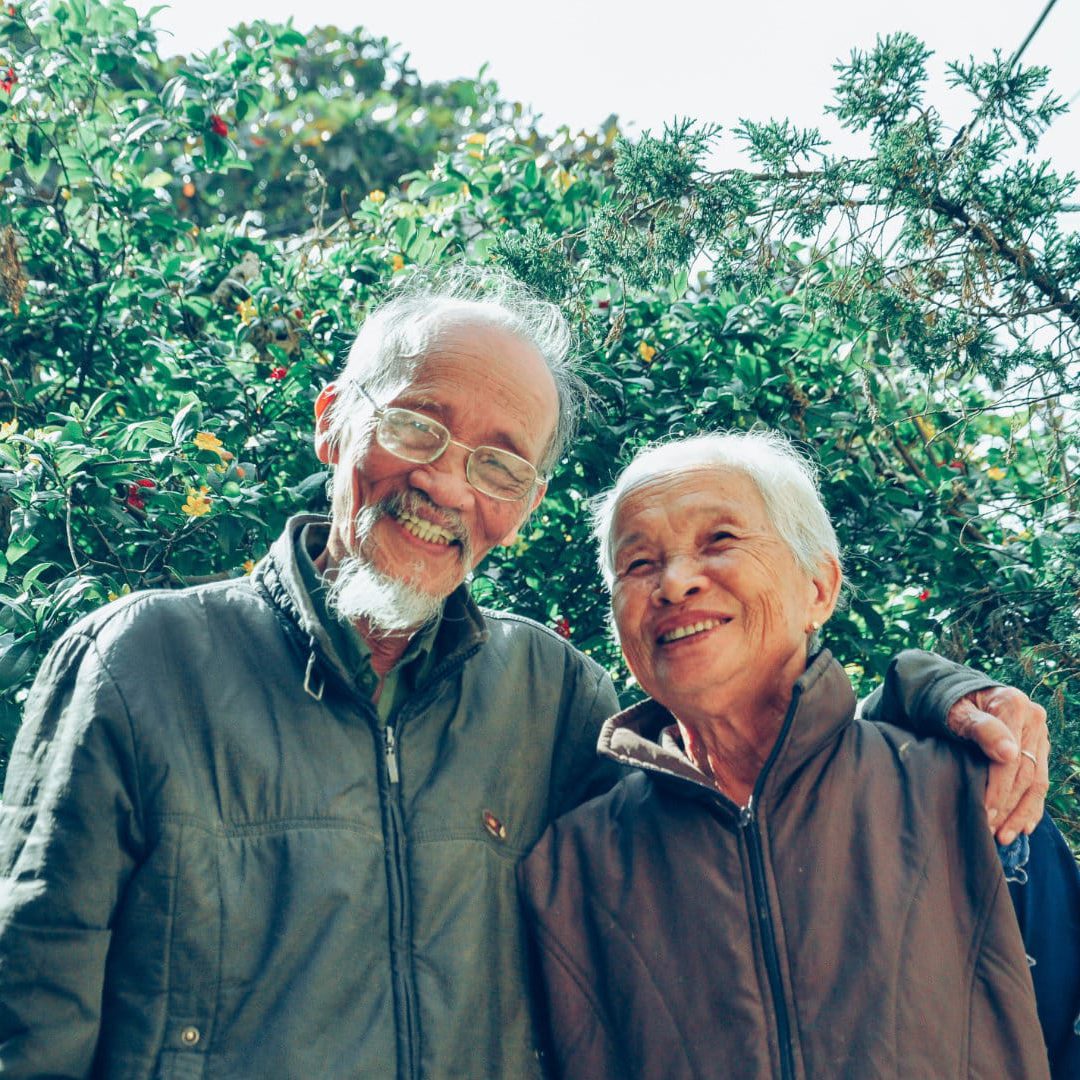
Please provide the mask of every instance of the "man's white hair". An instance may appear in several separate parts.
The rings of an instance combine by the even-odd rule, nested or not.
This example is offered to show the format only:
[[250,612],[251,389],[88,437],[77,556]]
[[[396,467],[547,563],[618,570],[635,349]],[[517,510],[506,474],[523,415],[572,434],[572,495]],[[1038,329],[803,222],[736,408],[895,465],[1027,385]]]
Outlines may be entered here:
[[771,524],[804,570],[814,574],[828,555],[841,562],[837,537],[820,495],[816,468],[784,436],[771,431],[756,430],[747,432],[717,432],[651,445],[638,452],[610,489],[595,499],[592,506],[593,533],[599,545],[598,557],[601,572],[609,589],[614,581],[614,526],[620,504],[630,492],[663,476],[679,474],[689,469],[714,466],[739,472],[749,478],[760,493]]
[[422,361],[439,343],[440,335],[451,328],[478,323],[496,326],[536,348],[551,374],[558,393],[558,415],[554,433],[536,468],[542,478],[550,475],[573,434],[584,396],[584,384],[575,371],[574,340],[569,324],[558,306],[539,297],[517,279],[496,268],[459,265],[431,273],[419,271],[365,318],[337,382],[337,391],[329,420],[329,437],[333,444],[362,441],[364,430],[355,426],[370,419],[370,406],[359,389],[360,384],[377,400],[390,400],[408,385]]

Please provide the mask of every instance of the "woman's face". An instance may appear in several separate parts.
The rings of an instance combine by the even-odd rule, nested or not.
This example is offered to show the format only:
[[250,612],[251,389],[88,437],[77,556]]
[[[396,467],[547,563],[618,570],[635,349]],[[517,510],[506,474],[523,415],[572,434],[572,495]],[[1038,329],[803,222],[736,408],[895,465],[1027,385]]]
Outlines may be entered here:
[[814,621],[823,622],[831,614],[839,584],[839,567],[826,561],[819,576],[808,575],[773,528],[756,485],[743,473],[716,466],[704,466],[652,479],[623,497],[615,518],[613,609],[615,622],[626,661],[643,689],[682,719],[734,706],[749,710],[778,701],[786,705],[792,685],[805,669],[807,635]]

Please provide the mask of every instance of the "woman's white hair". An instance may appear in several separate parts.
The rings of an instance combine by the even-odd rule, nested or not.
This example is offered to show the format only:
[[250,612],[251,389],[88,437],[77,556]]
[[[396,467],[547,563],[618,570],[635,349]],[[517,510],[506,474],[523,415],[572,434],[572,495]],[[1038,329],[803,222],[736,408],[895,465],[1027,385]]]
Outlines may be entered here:
[[362,386],[377,400],[388,400],[407,387],[422,360],[437,346],[441,334],[451,328],[478,322],[493,325],[532,345],[543,358],[556,384],[559,406],[556,428],[536,470],[543,477],[549,476],[573,434],[585,392],[575,368],[573,332],[558,306],[539,297],[520,281],[495,267],[478,267],[460,264],[433,273],[418,271],[364,319],[339,379],[327,435],[335,445],[361,433],[353,425],[370,419],[370,406],[358,387]]
[[816,467],[785,437],[775,432],[756,430],[745,432],[718,432],[655,444],[639,451],[608,490],[595,499],[592,506],[593,534],[597,541],[600,570],[609,589],[614,581],[614,526],[620,504],[630,492],[663,476],[679,474],[688,469],[714,466],[737,471],[748,477],[759,491],[771,523],[803,569],[815,574],[824,558],[831,556],[840,562],[840,552],[834,528],[820,496]]

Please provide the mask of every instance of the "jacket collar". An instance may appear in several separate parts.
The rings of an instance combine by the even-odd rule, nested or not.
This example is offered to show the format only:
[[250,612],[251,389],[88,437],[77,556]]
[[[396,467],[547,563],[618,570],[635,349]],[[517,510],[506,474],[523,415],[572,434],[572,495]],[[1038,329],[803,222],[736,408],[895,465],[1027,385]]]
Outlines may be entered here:
[[[853,721],[856,701],[850,681],[843,669],[827,649],[816,655],[795,685],[791,702],[776,743],[763,768],[754,789],[754,801],[758,805],[783,791],[786,780]],[[700,792],[715,796],[718,791],[690,761],[677,743],[666,731],[675,721],[675,717],[655,700],[646,699],[609,718],[601,729],[597,752],[622,764],[644,769],[660,778],[676,782],[688,793],[685,785],[688,781]]]
[[[323,515],[301,514],[291,517],[263,560],[256,567],[251,577],[287,622],[289,629],[308,654],[304,688],[313,696],[321,697],[321,685],[329,679],[349,693],[354,685],[347,666],[335,648],[331,634],[321,620],[305,584],[296,556],[295,544],[300,533],[308,525],[329,527],[329,518]],[[469,595],[467,586],[463,584],[447,598],[434,644],[435,662],[432,668],[433,677],[440,675],[484,643],[489,635],[482,613]]]

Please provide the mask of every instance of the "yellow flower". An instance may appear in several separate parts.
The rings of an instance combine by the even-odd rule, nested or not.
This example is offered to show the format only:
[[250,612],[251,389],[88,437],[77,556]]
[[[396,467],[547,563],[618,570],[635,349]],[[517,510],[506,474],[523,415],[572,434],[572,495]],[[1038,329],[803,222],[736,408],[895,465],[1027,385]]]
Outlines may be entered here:
[[221,474],[225,473],[227,469],[227,465],[222,461],[214,466],[215,471]]
[[404,257],[400,254],[393,254],[391,261],[392,268],[394,272],[400,271],[405,265]]
[[203,484],[197,493],[193,488],[187,488],[187,499],[182,508],[182,512],[189,516],[196,517],[202,516],[210,512],[211,506],[211,500],[208,494],[209,488]]
[[373,203],[377,205],[382,204],[385,200],[386,196],[385,192],[379,189],[375,189],[368,193],[368,199]]
[[257,316],[257,308],[253,301],[249,298],[241,301],[237,304],[237,312],[243,324],[248,326]]
[[194,437],[193,441],[196,447],[201,450],[220,453],[223,445],[221,440],[213,434],[208,432],[198,432]]
[[657,350],[646,342],[642,341],[638,347],[638,352],[642,360],[646,364],[651,364],[656,354]]
[[249,558],[243,562],[242,567],[245,574],[251,574],[255,566],[255,561]]
[[319,353],[316,358],[317,363],[322,366],[330,365],[331,359],[329,355],[325,353]]
[[487,139],[486,133],[476,132],[467,136],[465,140],[466,144],[478,146],[485,146]]
[[5,439],[9,436],[17,433],[19,428],[18,419],[15,418],[7,422],[0,422],[0,440]]
[[467,156],[471,158],[479,160],[483,158],[483,150],[479,149],[471,149],[467,152]]
[[464,196],[469,197],[471,194],[471,189],[468,183],[462,183],[460,191]]
[[116,600],[123,596],[129,595],[131,592],[131,588],[129,584],[124,584],[118,593],[113,591],[108,591],[108,600],[111,602]]
[[556,186],[560,191],[565,192],[574,183],[574,177],[565,169],[561,168],[555,173],[554,180]]
[[995,466],[987,469],[987,474],[988,478],[994,481],[1000,481],[1006,477],[1006,471],[999,467]]

